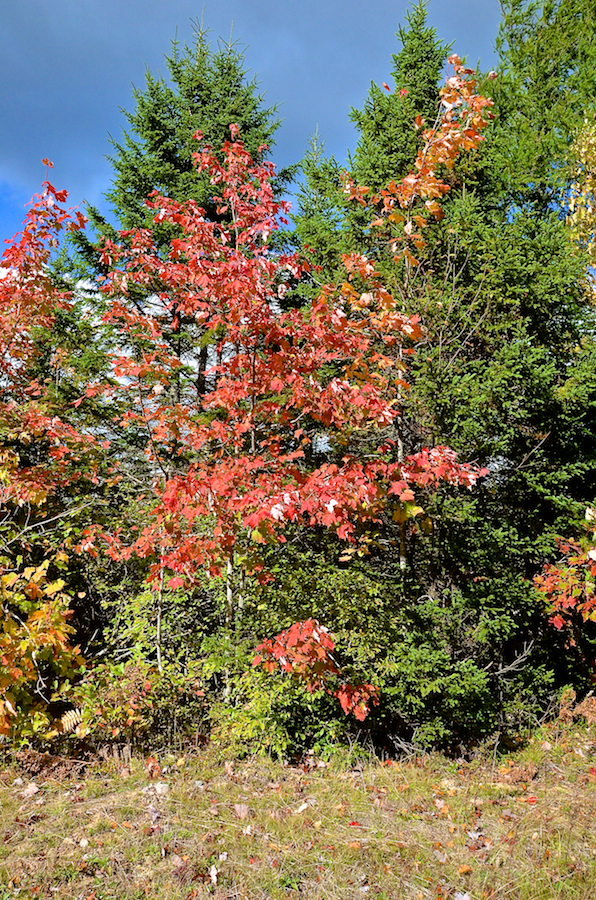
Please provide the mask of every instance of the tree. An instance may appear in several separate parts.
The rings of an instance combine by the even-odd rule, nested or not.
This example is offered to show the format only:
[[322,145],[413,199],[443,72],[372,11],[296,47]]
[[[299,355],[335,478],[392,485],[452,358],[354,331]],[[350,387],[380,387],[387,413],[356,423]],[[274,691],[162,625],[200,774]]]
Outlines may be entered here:
[[502,70],[494,95],[500,112],[494,135],[493,150],[488,159],[489,179],[507,193],[509,202],[519,207],[529,205],[538,214],[546,214],[554,208],[563,206],[568,184],[572,160],[571,145],[584,117],[594,111],[593,81],[596,64],[593,36],[596,29],[596,9],[592,0],[548,0],[542,3],[525,0],[508,0],[503,5],[503,17],[497,43]]
[[[256,80],[246,81],[243,54],[232,44],[222,45],[213,53],[210,48],[206,31],[201,27],[196,29],[194,45],[181,49],[173,42],[173,52],[166,60],[172,84],[147,72],[145,90],[133,89],[136,110],[126,113],[130,129],[121,142],[113,141],[116,154],[110,159],[115,171],[114,185],[107,195],[123,229],[156,228],[154,217],[144,203],[153,190],[180,202],[193,198],[211,219],[218,215],[210,195],[211,187],[208,177],[196,171],[192,158],[195,149],[194,134],[200,130],[204,141],[219,150],[227,138],[230,122],[236,122],[243,134],[247,149],[256,162],[264,160],[279,122],[275,108],[264,108],[262,96],[257,93]],[[164,237],[157,226],[156,243],[160,246]]]
[[21,234],[9,242],[0,261],[0,470],[2,517],[0,524],[0,732],[33,735],[48,728],[53,695],[83,662],[71,640],[74,630],[69,623],[71,598],[65,589],[66,581],[58,576],[67,558],[64,553],[52,553],[43,536],[56,522],[72,514],[63,499],[72,485],[97,482],[98,446],[91,436],[81,434],[54,404],[51,390],[44,381],[35,379],[36,329],[50,329],[58,313],[68,309],[71,297],[57,289],[47,267],[61,230],[83,228],[84,218],[62,208],[67,195],[45,182],[43,193],[34,199]]
[[437,117],[439,101],[439,85],[443,68],[451,48],[438,40],[435,29],[427,25],[426,0],[419,0],[406,14],[407,27],[399,26],[397,36],[402,45],[400,51],[392,56],[392,72],[393,88],[372,83],[362,110],[352,109],[350,115],[359,132],[359,139],[350,167],[350,174],[357,183],[368,186],[372,192],[377,192],[393,181],[399,180],[407,174],[423,141],[419,130],[414,126],[418,115],[430,126]]
[[[473,729],[504,730],[520,711],[519,696],[542,698],[545,703],[556,679],[580,681],[587,673],[559,640],[559,655],[553,654],[552,634],[536,601],[532,579],[569,516],[595,494],[593,317],[590,292],[586,293],[586,259],[569,240],[565,201],[576,178],[572,144],[591,102],[589,84],[594,84],[593,10],[590,4],[545,4],[544,9],[519,2],[506,7],[500,43],[503,60],[498,73],[490,73],[481,80],[483,91],[491,94],[495,117],[484,133],[486,141],[441,171],[449,190],[442,203],[443,219],[417,230],[424,243],[405,242],[401,233],[405,221],[393,223],[418,265],[395,253],[388,241],[388,230],[363,228],[365,206],[375,194],[389,199],[396,194],[386,182],[382,190],[357,190],[370,184],[354,179],[353,214],[344,211],[326,244],[322,226],[319,233],[308,233],[308,224],[298,223],[335,278],[328,248],[350,247],[354,240],[378,263],[385,282],[410,315],[419,314],[425,326],[425,343],[411,361],[408,390],[402,393],[403,414],[398,423],[406,454],[427,442],[454,446],[463,459],[474,459],[488,467],[490,474],[471,498],[436,492],[428,506],[426,529],[407,524],[407,571],[393,602],[402,604],[403,633],[417,634],[410,652],[387,647],[387,670],[391,664],[395,680],[384,681],[418,725],[418,737],[430,721],[422,721],[432,703],[416,703],[416,683],[411,677],[425,648],[428,681],[442,684],[447,694],[449,679],[459,669],[459,684],[470,686],[469,708],[476,704],[479,712]],[[377,88],[370,102],[370,132],[379,147],[388,146],[392,126],[372,115],[382,98],[397,105],[397,98]],[[371,586],[382,576],[400,583],[389,553],[378,551],[367,570]],[[316,190],[329,188],[324,178],[315,179],[329,164],[321,158],[306,186],[310,189],[309,210],[316,207]],[[446,703],[435,719],[444,736],[457,733],[457,725]],[[369,183],[378,186],[387,175],[381,155]],[[377,537],[378,546],[392,547],[391,528],[386,524]],[[412,81],[426,62],[420,49],[412,61]],[[405,611],[409,597],[420,597],[416,618]]]
[[[421,514],[413,489],[432,490],[441,481],[472,486],[479,474],[475,468],[459,464],[448,447],[425,448],[407,458],[395,458],[386,433],[396,416],[395,389],[401,382],[406,343],[420,336],[417,320],[400,314],[371,263],[355,253],[345,259],[348,280],[339,292],[327,287],[309,308],[280,312],[275,303],[280,271],[288,270],[297,278],[305,266],[295,256],[274,258],[267,247],[281,207],[274,198],[270,164],[253,164],[248,152],[237,139],[224,145],[223,166],[208,147],[195,155],[202,170],[209,171],[219,213],[229,213],[230,225],[210,221],[193,199],[182,203],[156,195],[151,202],[156,220],[181,228],[182,237],[173,241],[169,260],[163,261],[150,230],[124,234],[130,246],[105,243],[103,262],[112,268],[105,291],[112,299],[107,319],[137,345],[138,353],[115,358],[113,383],[89,385],[86,397],[122,391],[137,398],[121,419],[144,430],[155,500],[136,538],[103,532],[114,558],[149,557],[156,592],[195,583],[197,568],[225,575],[227,595],[226,627],[233,628],[239,603],[236,570],[268,580],[259,548],[285,540],[284,532],[293,525],[329,528],[341,540],[358,545],[359,531],[394,507],[404,519]],[[164,335],[162,309],[172,308],[197,322],[212,339],[211,365],[204,372],[205,385],[199,389],[195,369],[184,366]],[[147,288],[157,274],[164,291],[142,310],[128,298],[135,285]],[[317,464],[314,444],[323,434],[329,459]],[[344,697],[347,708],[361,709],[362,689]],[[170,403],[169,387],[176,382],[177,404]],[[85,544],[88,548],[99,530],[90,528]],[[364,460],[357,449],[365,440],[369,449]],[[433,176],[420,172],[419,189]],[[454,147],[459,144],[453,122]]]
[[[171,81],[146,72],[144,89],[133,88],[135,110],[125,112],[129,127],[120,141],[111,139],[115,152],[110,158],[115,174],[113,185],[106,195],[122,229],[150,228],[161,251],[166,255],[175,229],[155,223],[145,201],[154,190],[181,202],[190,198],[194,198],[210,217],[218,217],[210,195],[210,180],[196,171],[192,161],[195,133],[200,130],[205,141],[217,149],[226,141],[230,121],[239,124],[248,148],[255,160],[265,160],[279,122],[275,107],[267,108],[257,90],[256,79],[247,82],[242,52],[232,43],[220,45],[216,51],[211,50],[207,33],[202,24],[195,29],[194,43],[181,48],[175,40],[172,45],[172,53],[165,58]],[[75,243],[83,257],[83,275],[102,271],[97,248],[84,235]],[[116,231],[95,208],[88,208],[87,213],[99,237],[115,238]]]
[[430,128],[439,111],[439,88],[443,66],[451,49],[439,41],[435,30],[427,25],[426,2],[420,0],[406,15],[407,27],[399,27],[397,36],[401,44],[400,51],[392,56],[392,89],[372,83],[362,109],[351,109],[350,116],[360,134],[354,154],[345,165],[324,157],[324,147],[317,133],[301,164],[303,181],[297,193],[297,210],[292,216],[295,226],[294,241],[310,249],[312,262],[323,269],[317,277],[319,283],[334,282],[341,277],[341,255],[356,249],[368,253],[379,262],[385,275],[391,270],[391,254],[379,243],[377,234],[369,229],[370,221],[366,208],[348,201],[342,176],[345,171],[356,184],[365,186],[372,196],[392,182],[396,183],[409,172],[424,141],[421,129],[415,123],[420,116]]

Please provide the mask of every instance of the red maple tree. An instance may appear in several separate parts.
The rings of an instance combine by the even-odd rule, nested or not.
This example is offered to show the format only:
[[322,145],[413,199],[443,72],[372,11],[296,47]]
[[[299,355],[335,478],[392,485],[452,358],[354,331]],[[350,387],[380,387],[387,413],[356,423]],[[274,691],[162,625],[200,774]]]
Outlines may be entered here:
[[[397,398],[404,381],[403,360],[422,333],[418,318],[402,314],[371,261],[355,253],[345,259],[347,281],[338,288],[327,286],[309,307],[282,311],[277,302],[288,278],[300,278],[308,265],[295,255],[277,255],[270,250],[269,238],[287,207],[273,197],[271,164],[254,165],[232,125],[232,139],[223,146],[223,164],[207,146],[194,155],[199,168],[210,172],[219,212],[227,221],[211,222],[193,200],[181,203],[155,195],[150,200],[157,221],[178,227],[168,260],[161,259],[150,231],[124,232],[122,244],[106,243],[102,259],[113,268],[103,290],[113,300],[106,318],[126,336],[128,349],[113,361],[118,383],[89,385],[86,396],[119,390],[135,398],[121,418],[121,425],[133,425],[146,433],[146,454],[154,472],[154,505],[140,534],[132,541],[117,532],[104,536],[114,557],[137,555],[153,558],[152,575],[158,581],[168,569],[172,588],[191,581],[203,567],[215,575],[232,569],[239,554],[245,569],[265,579],[258,545],[283,540],[288,524],[326,526],[346,542],[355,542],[361,523],[379,521],[389,497],[401,503],[406,514],[416,515],[415,488],[435,487],[440,481],[471,486],[480,474],[476,467],[459,464],[450,448],[435,447],[396,461],[391,429],[399,412]],[[198,374],[171,338],[177,329],[194,329],[207,353],[208,365]],[[313,449],[321,444],[329,449],[328,460],[316,465]],[[138,290],[152,294],[150,302],[133,303]],[[365,710],[358,694],[344,708]],[[365,438],[371,450],[364,457],[356,450]]]

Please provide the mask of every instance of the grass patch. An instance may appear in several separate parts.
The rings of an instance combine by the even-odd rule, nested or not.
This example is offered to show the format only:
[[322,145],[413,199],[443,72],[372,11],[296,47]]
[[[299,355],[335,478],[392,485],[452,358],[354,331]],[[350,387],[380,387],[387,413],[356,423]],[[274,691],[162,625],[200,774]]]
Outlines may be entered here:
[[209,896],[220,898],[340,900],[364,897],[403,900],[594,900],[596,888],[596,729],[556,725],[541,730],[524,748],[504,758],[457,763],[438,755],[384,764],[371,761],[350,767],[339,757],[326,764],[313,759],[302,767],[283,766],[268,760],[222,761],[210,750],[181,760],[151,780],[140,758],[120,772],[115,762],[46,778],[41,771],[33,778],[15,768],[2,773],[0,788],[0,900],[54,898],[65,900],[189,900]]

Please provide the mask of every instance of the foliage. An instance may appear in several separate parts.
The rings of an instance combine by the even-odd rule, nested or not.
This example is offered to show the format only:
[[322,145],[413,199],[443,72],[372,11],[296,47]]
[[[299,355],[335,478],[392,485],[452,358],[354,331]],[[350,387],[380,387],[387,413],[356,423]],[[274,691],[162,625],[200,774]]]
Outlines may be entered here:
[[577,241],[586,251],[590,265],[593,269],[596,259],[596,130],[593,124],[586,121],[583,128],[578,135],[573,146],[573,152],[577,165],[576,176],[571,188],[569,200],[569,221]]
[[0,580],[2,595],[0,627],[0,734],[36,735],[47,730],[52,718],[50,708],[54,697],[77,672],[83,664],[79,649],[71,645],[71,635],[74,630],[67,622],[70,616],[69,599],[63,592],[64,580],[49,581],[47,575],[49,560],[40,565],[2,574]]
[[[338,202],[335,220],[327,212],[337,194],[337,161],[309,159],[304,212],[297,229],[330,279],[341,278],[337,261],[344,247],[363,246],[406,313],[421,316],[425,339],[409,362],[409,389],[402,392],[403,413],[396,425],[406,454],[427,443],[447,444],[490,470],[472,497],[436,492],[425,504],[426,515],[408,523],[401,537],[398,523],[383,522],[375,536],[378,550],[360,565],[372,578],[399,577],[390,557],[400,542],[406,568],[393,596],[406,606],[415,598],[428,598],[429,617],[415,631],[415,641],[429,646],[429,670],[446,685],[464,660],[483,682],[461,678],[471,691],[462,704],[477,715],[472,731],[506,730],[547,708],[555,685],[573,681],[580,691],[589,688],[590,672],[577,648],[566,647],[564,637],[552,634],[531,581],[578,510],[594,495],[596,468],[594,453],[594,324],[586,242],[577,250],[566,217],[568,199],[581,182],[572,144],[594,100],[593,10],[590,3],[512,4],[504,5],[498,72],[478,77],[480,94],[491,96],[493,117],[482,131],[483,141],[436,174],[445,186],[439,222],[420,204],[408,214],[395,195],[403,170],[386,196],[392,207],[368,230],[367,203],[387,190],[386,155],[369,152],[370,180],[347,182],[358,217]],[[424,115],[433,123],[439,103],[437,77],[427,65],[438,43],[419,12],[419,25],[400,34],[403,49],[408,45],[408,63],[398,74],[422,85],[428,77],[438,105]],[[393,695],[392,710],[420,728],[433,706],[429,698],[419,705],[417,687],[405,676]],[[392,126],[373,114],[381,102],[399,104],[399,90],[385,91],[378,87],[357,118],[370,115],[370,138],[379,149],[388,146]],[[320,210],[334,223],[333,232],[308,228],[310,212]],[[452,718],[445,705],[436,716],[450,734],[464,733],[467,727]],[[386,694],[389,689],[378,670],[373,682]],[[423,211],[427,223],[422,231],[414,217]],[[403,232],[408,224],[419,246]],[[332,618],[326,624],[343,640]],[[391,224],[390,212],[404,217]],[[418,264],[403,257],[406,248]]]
[[63,552],[35,560],[35,538],[61,515],[50,507],[56,495],[65,494],[72,484],[97,480],[98,443],[91,436],[83,435],[65,419],[56,414],[46,383],[31,376],[37,355],[36,328],[50,328],[58,312],[69,308],[70,296],[56,288],[48,271],[48,262],[61,229],[80,229],[85,221],[79,213],[72,215],[61,206],[67,196],[45,181],[43,194],[35,198],[19,237],[10,241],[1,259],[0,298],[0,480],[2,505],[0,570],[2,587],[1,632],[2,655],[0,731],[23,735],[44,731],[51,720],[54,696],[83,664],[78,647],[71,645],[70,598],[66,581],[49,573],[58,570],[67,558]]
[[[115,297],[105,318],[120,328],[137,353],[115,358],[115,382],[88,386],[86,397],[122,390],[139,398],[139,411],[129,407],[120,422],[146,431],[146,453],[159,478],[153,483],[157,501],[139,537],[128,544],[120,535],[103,532],[114,558],[153,557],[154,590],[162,597],[165,569],[177,574],[167,582],[170,590],[195,582],[195,567],[208,567],[214,576],[224,571],[230,583],[239,560],[244,575],[254,573],[266,581],[258,546],[285,539],[283,532],[291,523],[332,528],[343,541],[357,542],[357,524],[376,521],[387,503],[396,504],[404,520],[420,514],[412,488],[419,485],[427,490],[443,480],[472,486],[479,472],[457,463],[449,448],[424,449],[404,459],[391,460],[392,444],[383,433],[395,417],[393,386],[402,382],[404,347],[397,358],[393,350],[400,337],[417,338],[417,322],[400,314],[371,264],[354,253],[344,261],[350,278],[341,292],[324,291],[310,309],[277,312],[272,301],[280,268],[299,274],[303,266],[296,257],[270,258],[266,238],[274,230],[279,207],[273,197],[269,165],[255,166],[240,141],[226,143],[223,167],[207,148],[196,158],[220,190],[219,207],[232,213],[229,230],[208,220],[192,200],[183,204],[156,196],[152,202],[158,221],[169,221],[182,228],[182,237],[174,241],[170,261],[161,263],[150,232],[129,233],[132,248],[106,243],[103,261],[122,264],[109,275],[105,291]],[[198,321],[211,342],[212,365],[205,371],[205,385],[198,391],[195,370],[185,367],[163,338],[162,313],[172,311],[188,320]],[[145,310],[127,302],[130,285],[146,285],[157,270],[165,290]],[[337,689],[344,708],[365,715],[367,686]],[[365,434],[380,444],[365,463],[346,449],[348,438],[354,448]],[[337,461],[315,465],[312,446],[322,435]],[[234,623],[234,591],[228,584],[226,624]],[[95,540],[93,527],[84,546],[91,548]],[[368,288],[363,294],[348,282]]]
[[[592,615],[591,545],[568,544],[571,556],[542,576],[553,614],[572,620],[575,646],[550,627],[532,581],[573,515],[596,490],[596,358],[589,268],[592,239],[590,80],[595,58],[568,0],[537,8],[517,0],[505,8],[499,72],[480,78],[453,53],[453,72],[442,89],[437,80],[448,49],[427,25],[424,3],[413,8],[393,62],[393,89],[372,87],[363,111],[352,111],[361,139],[346,174],[315,139],[306,160],[295,232],[280,232],[287,210],[264,145],[275,131],[274,110],[265,110],[232,45],[212,53],[200,29],[194,46],[169,57],[171,84],[149,75],[114,157],[116,179],[110,197],[125,230],[119,232],[92,213],[102,246],[81,235],[82,219],[61,208],[66,196],[48,185],[27,220],[23,237],[10,245],[0,286],[2,542],[7,658],[31,685],[37,658],[53,694],[38,715],[64,735],[75,725],[88,740],[183,741],[207,732],[245,752],[268,748],[281,756],[329,745],[325,733],[348,739],[365,733],[385,753],[419,745],[452,748],[521,726],[541,714],[558,685],[587,686],[592,656],[588,622],[576,627],[583,612]],[[20,667],[13,616],[35,618],[59,582],[48,646],[30,627]],[[49,265],[59,230],[72,225],[82,261],[78,270],[63,256],[61,277]],[[68,643],[66,601],[89,668],[73,683],[76,652]],[[24,570],[42,572],[40,595],[22,602],[16,588]],[[92,279],[70,289],[81,270]]]
[[[558,543],[562,558],[556,563],[547,564],[543,573],[535,577],[534,582],[548,604],[551,612],[550,622],[559,630],[574,625],[573,632],[584,645],[588,636],[588,632],[579,637],[579,622],[587,623],[596,621],[596,512],[593,507],[588,507],[585,516],[585,536],[579,540],[562,540]],[[594,667],[595,659],[589,659],[590,664]],[[585,625],[582,631],[587,632]]]
[[378,705],[378,689],[369,684],[330,686],[328,682],[341,674],[333,654],[335,644],[327,629],[314,619],[296,623],[273,639],[267,639],[256,648],[257,655],[253,658],[253,666],[263,665],[266,670],[271,673],[277,670],[277,663],[284,672],[297,676],[304,682],[308,691],[312,693],[321,689],[338,698],[345,714],[352,712],[357,720],[362,721],[366,718],[370,710],[370,701]]

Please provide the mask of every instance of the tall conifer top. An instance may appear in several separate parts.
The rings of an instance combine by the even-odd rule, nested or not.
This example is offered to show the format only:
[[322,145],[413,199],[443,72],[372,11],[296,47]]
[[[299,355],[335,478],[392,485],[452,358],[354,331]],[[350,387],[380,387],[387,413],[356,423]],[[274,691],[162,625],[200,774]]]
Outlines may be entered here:
[[438,92],[442,68],[451,47],[438,40],[435,29],[427,25],[426,0],[420,0],[407,14],[407,28],[399,26],[397,35],[402,45],[401,50],[392,56],[392,76],[394,88],[390,93],[372,82],[363,110],[352,109],[351,116],[361,134],[353,159],[353,173],[357,182],[377,191],[393,179],[399,179],[405,175],[415,158],[420,138],[413,125],[416,115],[422,115],[429,125],[436,118],[439,98]]
[[255,80],[247,80],[243,54],[233,42],[220,43],[216,51],[211,50],[207,31],[201,26],[196,26],[194,44],[181,46],[174,40],[171,55],[165,57],[171,80],[146,72],[144,89],[133,88],[135,110],[125,113],[129,126],[121,141],[111,140],[116,152],[110,159],[115,171],[113,186],[106,195],[124,228],[147,227],[152,218],[143,203],[153,189],[180,202],[191,197],[207,209],[208,215],[216,214],[210,203],[211,190],[207,177],[196,172],[191,155],[197,150],[195,132],[200,131],[206,143],[218,149],[230,136],[229,125],[235,123],[248,150],[257,162],[267,153],[259,148],[270,143],[279,123],[275,107],[265,108]]

